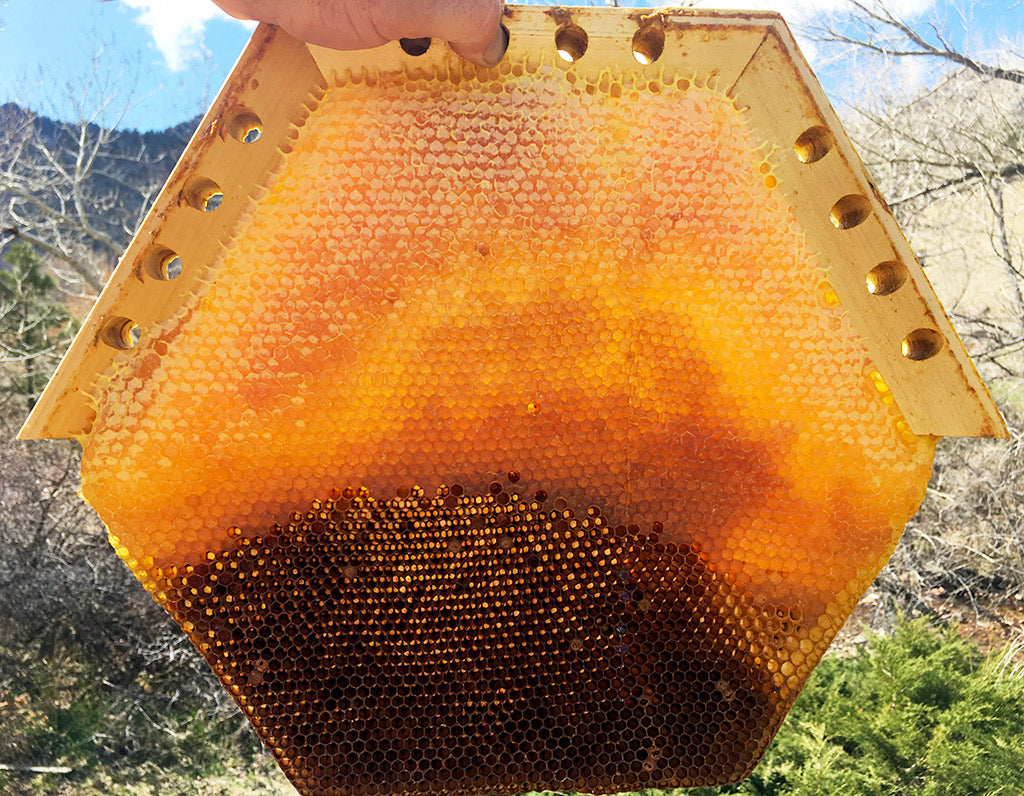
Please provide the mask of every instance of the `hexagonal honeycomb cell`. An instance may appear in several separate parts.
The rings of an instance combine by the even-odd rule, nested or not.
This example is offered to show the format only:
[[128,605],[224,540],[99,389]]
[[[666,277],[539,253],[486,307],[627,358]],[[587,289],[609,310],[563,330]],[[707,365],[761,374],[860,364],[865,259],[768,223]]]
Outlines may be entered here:
[[[550,789],[603,792],[735,782],[754,767],[818,659],[888,555],[925,492],[936,438],[929,423],[998,430],[983,386],[959,414],[934,406],[905,385],[952,367],[964,385],[976,377],[938,310],[903,332],[903,346],[872,301],[934,302],[925,281],[885,230],[883,211],[850,176],[826,180],[833,195],[809,224],[794,176],[821,163],[843,175],[834,126],[798,119],[783,151],[740,88],[768,31],[785,31],[774,16],[753,31],[730,17],[639,18],[619,12],[510,10],[511,50],[497,69],[465,65],[436,42],[420,57],[391,46],[372,56],[327,54],[262,27],[204,125],[83,333],[92,356],[109,358],[76,393],[66,368],[40,412],[79,418],[84,495],[108,525],[116,552],[183,627],[302,794],[480,794]],[[681,60],[697,19],[705,42],[750,38],[747,59],[724,71]],[[902,277],[887,294],[863,280],[881,262]],[[291,102],[271,98],[296,71],[311,77]]]

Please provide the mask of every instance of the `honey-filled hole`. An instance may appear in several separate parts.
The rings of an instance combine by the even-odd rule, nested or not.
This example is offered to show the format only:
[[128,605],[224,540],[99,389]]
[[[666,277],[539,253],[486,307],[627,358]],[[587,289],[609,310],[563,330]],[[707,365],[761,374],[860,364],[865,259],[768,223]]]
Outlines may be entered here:
[[797,139],[794,145],[794,150],[798,160],[803,163],[814,163],[825,157],[831,150],[835,143],[834,136],[828,128],[823,126],[814,126],[803,132]]
[[399,38],[399,44],[402,50],[407,54],[411,56],[422,56],[427,52],[431,44],[431,37],[419,37],[417,38]]
[[247,144],[254,143],[262,138],[263,126],[261,118],[250,110],[243,109],[236,112],[228,122],[227,127],[229,134],[239,142]]
[[641,65],[648,65],[658,60],[664,51],[665,41],[665,32],[660,26],[649,25],[637,31],[634,35],[632,43],[633,58]]
[[558,55],[564,62],[573,63],[581,58],[586,52],[588,45],[588,35],[582,28],[574,24],[567,24],[558,29],[556,33],[555,42]]
[[864,196],[857,194],[852,194],[843,197],[835,203],[830,212],[830,220],[834,227],[841,230],[851,229],[863,223],[871,214],[871,204]]
[[932,358],[942,350],[944,342],[942,337],[935,329],[921,328],[913,331],[905,337],[902,343],[902,353],[905,358],[914,361],[920,361]]
[[138,343],[141,337],[141,329],[133,320],[123,317],[115,317],[108,320],[104,325],[101,331],[100,337],[102,341],[111,347],[121,350],[131,349]]
[[144,259],[143,268],[145,274],[152,278],[163,281],[167,281],[175,279],[182,273],[183,265],[181,258],[175,251],[162,247],[154,247],[147,252]]
[[187,185],[185,189],[185,199],[193,207],[204,212],[212,212],[218,209],[223,201],[223,193],[218,184],[209,178],[201,177],[194,177]]
[[866,284],[868,292],[874,295],[883,296],[890,295],[899,289],[906,281],[908,276],[906,267],[899,261],[887,261],[879,264],[870,270],[866,277]]

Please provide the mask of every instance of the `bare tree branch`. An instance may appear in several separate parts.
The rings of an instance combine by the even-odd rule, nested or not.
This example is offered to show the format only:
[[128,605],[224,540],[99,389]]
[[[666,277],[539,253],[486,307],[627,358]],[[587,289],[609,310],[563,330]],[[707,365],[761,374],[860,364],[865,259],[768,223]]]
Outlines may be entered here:
[[[855,9],[854,18],[867,25],[869,34],[862,38],[833,26],[810,28],[820,41],[850,45],[883,55],[895,57],[929,57],[941,59],[965,68],[979,75],[1024,86],[1024,71],[989,64],[975,59],[952,46],[938,30],[932,27],[939,46],[933,44],[881,2],[868,4],[857,0],[851,0],[850,5]],[[874,38],[880,33],[895,34],[895,38]]]
[[103,288],[103,283],[92,270],[85,267],[76,259],[67,254],[62,250],[44,240],[16,227],[6,227],[0,231],[6,237],[12,237],[23,241],[39,249],[64,262],[68,265],[98,294]]

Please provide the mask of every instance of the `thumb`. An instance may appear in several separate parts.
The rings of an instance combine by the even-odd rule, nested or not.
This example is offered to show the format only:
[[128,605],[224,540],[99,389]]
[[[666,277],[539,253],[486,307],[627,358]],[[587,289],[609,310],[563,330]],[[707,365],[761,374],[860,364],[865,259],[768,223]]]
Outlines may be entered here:
[[509,44],[509,34],[507,28],[500,24],[481,48],[480,39],[470,42],[449,41],[452,50],[462,57],[477,64],[488,67],[497,65],[503,58]]

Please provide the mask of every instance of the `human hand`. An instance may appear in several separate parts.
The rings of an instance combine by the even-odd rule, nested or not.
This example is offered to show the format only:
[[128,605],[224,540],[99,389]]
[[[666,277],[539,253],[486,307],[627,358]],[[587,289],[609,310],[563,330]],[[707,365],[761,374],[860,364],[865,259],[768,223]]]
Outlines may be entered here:
[[292,35],[311,43],[344,50],[372,48],[396,39],[430,37],[446,40],[460,57],[484,66],[493,66],[501,60],[508,45],[507,32],[500,25],[503,0],[214,0],[224,11],[238,18],[253,19],[274,23]]

